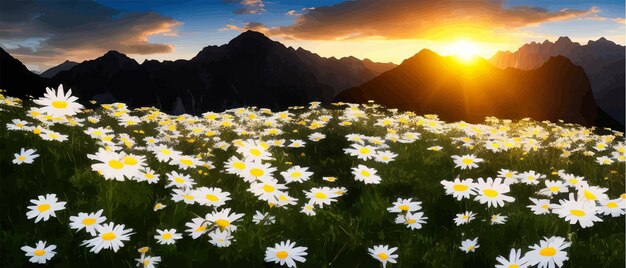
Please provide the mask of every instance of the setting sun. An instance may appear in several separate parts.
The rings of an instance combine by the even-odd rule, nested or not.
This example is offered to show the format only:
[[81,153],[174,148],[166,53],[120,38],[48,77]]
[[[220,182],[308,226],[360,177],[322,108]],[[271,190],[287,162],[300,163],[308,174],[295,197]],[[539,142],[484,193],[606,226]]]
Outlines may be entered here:
[[480,52],[478,48],[473,42],[465,40],[460,40],[451,45],[450,49],[451,53],[460,59],[464,61],[470,61],[476,57]]

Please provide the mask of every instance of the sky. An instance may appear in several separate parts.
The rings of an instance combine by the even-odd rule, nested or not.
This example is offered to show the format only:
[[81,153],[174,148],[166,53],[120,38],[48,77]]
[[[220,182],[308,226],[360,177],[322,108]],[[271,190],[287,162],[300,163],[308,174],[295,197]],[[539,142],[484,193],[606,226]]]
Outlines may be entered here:
[[556,40],[560,36],[569,36],[573,41],[583,43],[603,37],[621,44],[625,43],[624,0],[586,1],[570,0],[545,1],[509,0],[438,1],[434,0],[144,0],[1,0],[0,5],[0,46],[25,64],[29,69],[40,72],[68,60],[79,62],[99,57],[109,50],[117,50],[141,62],[146,59],[166,60],[191,59],[205,46],[225,44],[244,30],[260,31],[272,39],[294,48],[301,47],[323,56],[368,58],[375,61],[400,63],[426,47],[444,55],[452,55],[462,48],[487,59],[499,50],[515,51],[519,46],[532,41]]

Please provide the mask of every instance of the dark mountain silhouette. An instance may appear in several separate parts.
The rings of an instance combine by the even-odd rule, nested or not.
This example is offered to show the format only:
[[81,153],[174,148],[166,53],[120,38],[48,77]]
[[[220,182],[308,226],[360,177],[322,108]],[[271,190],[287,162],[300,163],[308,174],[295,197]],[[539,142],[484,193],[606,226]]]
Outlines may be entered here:
[[585,45],[573,42],[567,37],[561,37],[554,43],[547,40],[542,43],[533,42],[522,46],[515,52],[499,52],[490,59],[491,63],[502,69],[510,67],[526,70],[537,68],[547,61],[550,57],[560,55],[567,57],[576,65],[582,66],[591,83],[594,97],[599,107],[605,111],[624,126],[625,88],[624,84],[625,74],[625,47],[617,44],[602,37],[596,41],[591,40]]
[[0,49],[0,89],[6,90],[12,96],[23,98],[29,95],[40,95],[43,90],[46,81],[37,75],[31,72],[18,60],[14,58],[1,48]]
[[62,83],[65,88],[70,88],[84,101],[93,99],[101,103],[116,101],[127,102],[131,107],[154,106],[166,112],[198,114],[210,110],[223,110],[229,108],[243,106],[258,106],[281,109],[314,101],[329,101],[341,90],[358,85],[395,66],[396,65],[361,61],[355,58],[324,58],[303,49],[288,48],[278,42],[273,41],[258,32],[248,31],[235,38],[225,45],[206,47],[190,60],[163,61],[147,60],[141,64],[121,53],[112,50],[97,59],[85,61],[55,75],[47,81],[47,85],[55,87]]
[[336,101],[361,102],[372,100],[385,106],[414,111],[419,114],[435,113],[445,120],[463,120],[471,122],[482,122],[486,116],[495,116],[501,118],[519,119],[529,117],[538,120],[548,120],[555,121],[560,119],[585,125],[592,125],[598,122],[597,107],[592,97],[591,86],[582,68],[571,63],[567,58],[560,56],[549,58],[545,64],[534,70],[526,71],[511,68],[504,70],[495,67],[481,57],[470,64],[463,64],[453,57],[443,57],[429,50],[424,49],[395,68],[357,87],[344,91],[337,96]]
[[68,70],[79,63],[67,60],[66,61],[62,63],[47,70],[40,74],[40,76],[46,78],[50,78],[62,71]]

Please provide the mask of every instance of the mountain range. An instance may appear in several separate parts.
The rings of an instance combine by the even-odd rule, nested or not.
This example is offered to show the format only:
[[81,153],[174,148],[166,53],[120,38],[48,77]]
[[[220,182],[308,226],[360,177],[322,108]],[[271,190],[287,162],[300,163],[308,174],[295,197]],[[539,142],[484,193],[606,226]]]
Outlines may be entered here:
[[359,86],[345,91],[337,96],[336,101],[361,102],[372,100],[385,106],[414,111],[418,114],[437,114],[444,120],[462,120],[470,122],[482,122],[486,116],[495,116],[501,118],[519,119],[529,117],[538,120],[548,120],[555,121],[560,119],[585,125],[595,125],[598,121],[598,111],[592,95],[591,85],[582,68],[573,64],[570,60],[562,56],[551,57],[539,68],[528,71],[510,68],[503,70],[495,67],[480,57],[470,64],[463,63],[453,56],[444,57],[425,49],[410,58],[405,60],[397,67]]
[[[563,38],[554,43],[533,43],[522,46],[517,52],[500,52],[489,61],[479,58],[470,64],[460,62],[454,57],[442,57],[426,48],[399,65],[361,60],[354,57],[325,58],[304,49],[287,47],[257,32],[246,31],[222,46],[207,46],[190,60],[163,61],[149,60],[140,63],[116,51],[110,51],[98,58],[78,63],[67,61],[38,75],[31,72],[20,62],[0,48],[0,88],[7,90],[7,94],[20,97],[42,95],[46,86],[55,87],[62,84],[85,102],[95,100],[100,103],[125,102],[131,107],[154,106],[165,112],[176,114],[186,113],[195,114],[243,106],[257,106],[279,109],[306,104],[311,101],[329,102],[334,100],[356,102],[372,100],[387,106],[423,113],[437,113],[445,120],[461,120],[480,123],[487,116],[516,119],[530,117],[539,120],[562,120],[587,125],[607,126],[622,130],[625,124],[615,121],[616,113],[609,115],[604,111],[614,112],[623,109],[623,86],[614,81],[599,89],[594,88],[593,78],[606,75],[605,80],[619,80],[619,62],[624,56],[613,47],[618,45],[603,39],[581,46]],[[594,100],[605,95],[609,96],[601,98],[605,106],[600,109]],[[606,47],[600,53],[595,47]],[[577,58],[579,64],[568,58]],[[622,104],[618,103],[620,91]],[[568,57],[560,54],[573,54]]]
[[572,41],[567,37],[561,37],[553,43],[547,40],[541,43],[534,42],[523,45],[515,52],[497,52],[490,60],[492,64],[500,68],[515,68],[525,70],[531,70],[539,67],[552,57],[559,55],[564,56],[571,60],[574,64],[582,67],[590,80],[594,97],[598,105],[612,117],[623,125],[625,121],[625,83],[625,47],[603,38],[594,41],[590,40],[585,46]]
[[[116,51],[110,51],[98,58],[77,64],[67,62],[45,72],[50,78],[41,77],[36,79],[39,84],[24,86],[19,84],[0,84],[11,95],[23,96],[24,94],[41,95],[37,92],[44,92],[43,84],[55,87],[62,84],[83,100],[95,100],[99,102],[122,101],[133,107],[154,106],[166,112],[177,114],[184,113],[197,114],[210,110],[221,110],[242,106],[262,106],[277,109],[284,109],[290,106],[302,105],[312,101],[329,101],[342,90],[358,85],[397,65],[390,63],[378,63],[351,57],[339,58],[325,58],[303,49],[289,48],[257,32],[246,31],[223,46],[207,46],[190,60],[163,61],[149,60],[139,63],[123,54]],[[0,81],[23,81],[20,76],[29,76],[19,65],[14,58],[1,61],[2,69],[12,72],[19,70],[19,74],[7,75],[0,74]],[[11,56],[2,51],[3,55]]]

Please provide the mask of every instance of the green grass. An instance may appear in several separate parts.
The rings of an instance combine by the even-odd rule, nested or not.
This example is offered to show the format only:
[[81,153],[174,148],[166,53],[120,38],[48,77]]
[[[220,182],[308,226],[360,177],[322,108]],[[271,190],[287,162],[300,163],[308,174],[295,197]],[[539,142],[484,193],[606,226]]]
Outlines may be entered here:
[[[368,248],[381,243],[399,248],[398,263],[390,267],[494,267],[498,255],[508,257],[510,248],[520,248],[525,252],[545,236],[562,236],[572,241],[565,267],[625,267],[624,217],[599,216],[604,220],[584,229],[566,222],[555,214],[535,215],[527,207],[530,203],[529,197],[540,198],[536,193],[543,185],[512,184],[510,194],[517,200],[499,208],[490,208],[473,200],[458,201],[445,193],[440,181],[461,178],[495,177],[501,168],[522,172],[532,170],[546,175],[551,181],[560,179],[552,173],[561,170],[586,178],[589,184],[607,188],[609,197],[616,198],[624,192],[624,162],[616,162],[610,165],[597,165],[594,157],[610,154],[612,149],[589,156],[582,155],[584,151],[596,151],[591,147],[606,134],[615,134],[604,130],[592,130],[588,140],[576,142],[572,148],[583,148],[566,158],[561,157],[562,150],[550,145],[566,130],[581,131],[581,126],[528,121],[486,124],[495,127],[507,125],[509,137],[518,137],[525,127],[542,126],[550,136],[540,142],[540,148],[526,152],[521,147],[494,154],[479,142],[471,149],[452,141],[466,134],[452,127],[438,134],[421,124],[426,118],[408,114],[409,121],[390,127],[373,126],[377,119],[386,116],[400,116],[384,109],[366,108],[367,117],[347,126],[339,125],[343,109],[336,107],[291,110],[295,119],[278,127],[285,132],[277,137],[240,136],[230,128],[209,126],[219,131],[218,138],[231,144],[234,139],[280,138],[306,140],[306,148],[271,147],[270,151],[275,159],[268,162],[279,170],[273,174],[284,183],[279,173],[294,165],[309,167],[315,173],[308,182],[288,184],[290,195],[299,199],[297,207],[272,208],[246,190],[249,184],[236,176],[223,172],[223,164],[230,156],[238,155],[233,145],[226,151],[211,148],[215,141],[188,141],[188,131],[182,130],[183,137],[172,143],[174,148],[190,155],[203,154],[203,160],[210,160],[216,168],[182,171],[196,180],[197,186],[218,187],[232,194],[225,206],[245,215],[233,235],[236,240],[229,248],[218,248],[210,244],[206,235],[195,241],[186,235],[174,245],[158,245],[153,237],[156,229],[175,228],[181,233],[186,229],[185,224],[197,215],[203,216],[214,208],[173,202],[170,198],[171,189],[165,189],[167,173],[178,168],[159,161],[149,152],[128,148],[123,151],[146,156],[148,165],[162,177],[159,183],[107,180],[90,168],[94,161],[86,157],[98,151],[97,142],[83,132],[87,127],[110,126],[115,134],[128,133],[136,142],[136,146],[144,146],[143,137],[159,133],[156,122],[143,122],[135,126],[122,127],[103,109],[81,114],[79,118],[95,115],[102,117],[99,123],[84,122],[85,126],[66,126],[57,124],[49,128],[70,136],[66,142],[46,141],[29,131],[8,131],[6,124],[17,118],[36,123],[25,112],[33,104],[27,101],[24,108],[0,105],[0,177],[2,185],[0,199],[0,267],[21,267],[29,264],[20,247],[42,240],[57,245],[57,255],[47,264],[62,267],[134,267],[139,247],[150,246],[150,255],[162,257],[162,267],[216,266],[265,267],[272,265],[263,261],[266,248],[288,239],[308,248],[305,263],[299,263],[298,267],[377,267],[381,264],[366,253]],[[94,212],[103,208],[106,219],[133,229],[135,233],[117,253],[106,249],[96,255],[80,244],[91,236],[83,231],[77,232],[69,228],[69,217],[82,212]],[[419,132],[422,137],[411,143],[387,142],[389,150],[399,155],[389,164],[359,160],[342,152],[350,145],[345,136],[354,133],[384,138],[390,128],[400,133],[410,131]],[[386,210],[399,197],[422,201],[422,210],[428,218],[422,229],[412,230],[394,222],[396,215]],[[331,205],[316,209],[317,216],[307,216],[299,211],[307,199],[302,191],[321,186],[346,187],[348,192]],[[66,208],[48,221],[35,223],[25,217],[29,200],[48,193],[55,193],[61,201],[67,201]],[[354,180],[351,169],[359,164],[374,168],[383,179],[380,185],[368,185]],[[485,160],[477,169],[463,170],[454,167],[451,155],[474,154]],[[16,165],[11,162],[20,148],[34,148],[40,155],[33,164]],[[268,226],[255,225],[251,219],[256,209],[276,216],[276,223]],[[454,215],[468,210],[478,213],[477,219],[466,225],[456,226],[453,221]],[[458,249],[462,240],[478,237],[480,248],[471,254]],[[235,116],[235,124],[252,131],[264,130],[264,125],[242,120]],[[324,126],[313,130],[307,126],[321,115],[334,117]],[[488,220],[494,212],[509,216],[505,225],[491,225]],[[307,135],[319,131],[327,136],[319,142],[308,141]],[[157,201],[166,204],[166,209],[155,212],[151,209]],[[322,176],[335,176],[340,179],[333,183],[323,181]],[[425,150],[434,144],[444,147],[440,152]],[[551,199],[553,204],[568,195],[561,194]],[[146,111],[131,111],[131,115],[144,116]],[[622,137],[616,137],[609,145],[625,141]],[[178,121],[179,130],[185,125]]]

